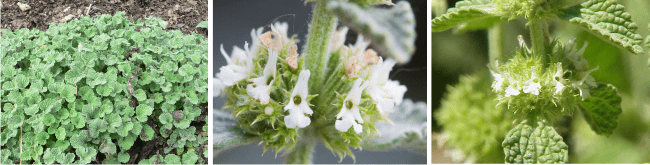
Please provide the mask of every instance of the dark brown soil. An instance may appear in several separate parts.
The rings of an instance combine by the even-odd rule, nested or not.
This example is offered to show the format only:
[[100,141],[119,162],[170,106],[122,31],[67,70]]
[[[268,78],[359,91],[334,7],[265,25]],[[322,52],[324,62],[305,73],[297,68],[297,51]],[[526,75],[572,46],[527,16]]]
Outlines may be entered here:
[[[204,28],[195,28],[199,23],[208,19],[208,0],[3,0],[1,7],[2,11],[1,15],[2,21],[0,28],[14,30],[22,28],[37,29],[43,31],[47,30],[52,22],[57,23],[66,22],[72,19],[76,19],[82,16],[88,15],[92,17],[103,14],[115,14],[116,11],[125,11],[127,19],[134,21],[151,16],[159,17],[168,22],[167,30],[180,30],[186,34],[197,33],[207,37],[208,30]],[[17,4],[19,2],[29,4],[30,9],[22,11]],[[63,18],[72,18],[68,20]],[[87,10],[90,5],[91,9]]]

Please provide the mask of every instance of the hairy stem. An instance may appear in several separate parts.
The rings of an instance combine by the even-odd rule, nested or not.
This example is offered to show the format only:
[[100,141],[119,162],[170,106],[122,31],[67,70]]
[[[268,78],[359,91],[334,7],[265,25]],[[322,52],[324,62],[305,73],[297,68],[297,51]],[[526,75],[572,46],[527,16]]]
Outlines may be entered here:
[[545,26],[544,22],[540,22],[540,20],[530,20],[528,25],[529,27],[531,37],[532,45],[532,54],[535,56],[542,57],[545,61],[546,57],[545,46],[547,41],[545,36],[544,33]]
[[326,7],[328,0],[324,0],[322,1],[317,1],[313,8],[313,16],[307,38],[307,44],[303,54],[305,55],[305,62],[306,68],[310,70],[311,74],[309,82],[310,86],[309,90],[315,93],[320,93],[324,77],[324,72],[327,65],[328,57],[328,51],[331,33],[336,29],[337,18],[332,12],[327,11]]
[[286,163],[289,164],[313,164],[312,158],[313,156],[313,152],[317,143],[318,142],[314,139],[310,138],[304,138],[300,140],[296,143],[296,144],[292,151],[286,156]]
[[488,29],[488,33],[489,53],[489,64],[493,64],[497,61],[503,60],[504,50],[505,45],[504,44],[504,27],[503,23],[498,23]]

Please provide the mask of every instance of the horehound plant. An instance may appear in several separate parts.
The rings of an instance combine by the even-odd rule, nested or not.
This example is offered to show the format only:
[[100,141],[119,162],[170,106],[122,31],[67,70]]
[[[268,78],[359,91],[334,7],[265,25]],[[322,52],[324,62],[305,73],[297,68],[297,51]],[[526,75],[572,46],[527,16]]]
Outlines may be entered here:
[[[403,97],[408,88],[397,81],[389,79],[389,73],[396,64],[408,62],[414,50],[415,32],[415,18],[408,2],[399,2],[395,4],[386,0],[354,0],[349,2],[341,0],[324,0],[320,1],[305,1],[313,4],[313,15],[303,53],[298,53],[298,41],[287,34],[288,24],[277,22],[266,28],[253,29],[251,33],[252,42],[245,42],[242,49],[236,46],[229,54],[221,45],[220,52],[229,64],[221,67],[214,80],[215,97],[224,96],[227,100],[225,105],[215,112],[214,131],[215,153],[238,146],[256,142],[264,145],[264,153],[270,148],[275,150],[276,155],[282,151],[287,163],[312,163],[313,151],[317,144],[321,143],[342,159],[348,155],[355,159],[351,148],[377,150],[396,148],[409,148],[422,152],[426,151],[426,104],[422,102],[415,103]],[[345,37],[350,28],[360,34],[354,45],[344,45]],[[373,5],[388,5],[392,8],[380,8]],[[339,21],[346,25],[336,29]],[[374,49],[369,49],[368,45],[373,45]],[[378,56],[384,54],[387,58]]]
[[[631,20],[631,15],[615,0],[577,0],[573,1],[555,0],[464,0],[432,20],[432,32],[442,31],[452,28],[457,32],[484,29],[488,29],[489,49],[489,73],[485,71],[461,79],[459,84],[448,88],[449,92],[435,116],[442,126],[444,132],[439,140],[454,147],[451,151],[457,161],[476,162],[492,162],[505,158],[505,163],[566,163],[569,159],[567,145],[556,129],[562,129],[560,117],[581,114],[596,134],[607,136],[611,135],[618,124],[618,117],[621,112],[621,97],[614,85],[596,82],[591,73],[598,70],[599,66],[590,66],[588,61],[584,58],[586,49],[590,49],[589,44],[574,38],[565,43],[551,37],[548,25],[557,20],[567,21],[582,27],[612,44],[635,54],[643,53],[642,36],[636,33],[638,25]],[[519,48],[511,55],[505,55],[503,43],[503,21],[524,18],[530,33],[530,49],[521,35],[519,37]],[[494,150],[499,146],[503,148],[503,155]],[[492,84],[481,84],[486,81]]]

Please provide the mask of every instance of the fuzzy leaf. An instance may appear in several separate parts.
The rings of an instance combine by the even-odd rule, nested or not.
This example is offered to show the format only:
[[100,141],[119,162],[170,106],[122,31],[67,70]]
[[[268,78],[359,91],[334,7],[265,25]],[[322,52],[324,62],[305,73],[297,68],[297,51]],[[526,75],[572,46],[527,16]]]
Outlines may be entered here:
[[401,1],[397,3],[389,9],[373,8],[369,8],[365,9],[358,6],[357,4],[339,1],[329,1],[326,7],[341,19],[339,20],[355,31],[372,40],[371,44],[380,53],[395,59],[401,64],[409,62],[415,50],[414,44],[416,35],[415,28],[415,17],[408,1]]
[[504,161],[507,163],[516,163],[520,164],[525,163],[541,163],[545,164],[556,163],[564,163],[568,162],[568,146],[563,142],[563,138],[550,126],[545,125],[545,123],[539,122],[537,127],[534,128],[523,122],[508,132],[502,144],[506,156]]
[[134,98],[135,96],[138,100],[138,101],[142,102],[142,101],[146,100],[147,97],[145,92],[141,89],[139,89],[133,92]]
[[144,141],[148,141],[153,139],[155,135],[154,133],[155,133],[153,129],[148,125],[144,125],[143,128],[144,129],[140,136],[141,140]]
[[182,163],[185,164],[195,164],[198,159],[198,155],[193,151],[190,151],[186,152],[186,153],[182,155]]
[[173,154],[169,154],[165,156],[164,162],[167,164],[181,164],[181,160],[180,160],[181,158],[177,155]]
[[117,150],[116,145],[110,140],[105,140],[104,143],[100,144],[99,148],[100,152],[105,154],[110,155],[115,154]]
[[65,140],[66,134],[67,133],[65,128],[63,127],[59,127],[56,132],[55,135],[58,140]]
[[630,51],[636,54],[643,53],[643,48],[641,45],[643,41],[643,37],[636,32],[638,25],[631,20],[631,14],[625,11],[625,7],[617,2],[616,0],[589,0],[577,6],[566,9],[562,14],[562,17],[572,23],[578,24],[588,29],[595,34],[606,40],[610,41],[614,44]]
[[618,124],[618,116],[622,113],[621,104],[621,98],[619,94],[618,96],[617,90],[613,85],[609,84],[597,84],[599,85],[595,88],[590,89],[591,97],[588,98],[582,101],[582,111],[586,121],[587,121],[592,129],[598,134],[607,136],[611,135]]
[[120,152],[118,155],[118,161],[121,163],[125,163],[129,161],[130,157],[130,155],[128,153],[124,152]]
[[152,114],[153,108],[153,107],[143,104],[141,104],[137,106],[136,110],[137,118],[139,121],[143,122],[147,121],[148,117]]
[[437,17],[432,21],[432,32],[437,32],[444,31],[453,27],[457,25],[468,27],[476,27],[470,29],[477,29],[488,28],[494,22],[488,21],[499,17],[497,10],[497,6],[489,0],[466,0],[457,2],[455,7],[448,9],[447,13]]
[[47,148],[44,153],[43,156],[44,163],[49,164],[51,164],[55,162],[56,157],[62,156],[59,148]]
[[390,113],[389,118],[393,123],[380,122],[375,125],[381,135],[370,139],[362,144],[363,149],[376,150],[385,150],[395,148],[401,148],[412,149],[421,152],[426,152],[427,135],[426,132],[426,114],[427,112],[426,103],[420,102],[415,103],[409,99],[405,99],[400,105],[399,107],[395,107],[394,112]]
[[245,133],[243,129],[237,126],[237,120],[231,116],[229,111],[219,110],[218,109],[213,111],[213,134],[212,138],[214,142],[214,150],[213,154],[218,155],[216,154],[220,152],[232,148],[239,146],[245,145],[261,140],[257,137]]

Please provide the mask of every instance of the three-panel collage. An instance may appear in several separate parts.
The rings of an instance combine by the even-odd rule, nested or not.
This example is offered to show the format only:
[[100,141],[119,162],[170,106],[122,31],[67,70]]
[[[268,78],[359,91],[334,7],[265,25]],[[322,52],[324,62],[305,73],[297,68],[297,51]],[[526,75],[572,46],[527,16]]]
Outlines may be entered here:
[[626,0],[0,0],[0,164],[460,164],[621,164],[650,164],[650,16],[650,1]]

